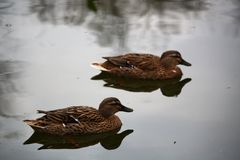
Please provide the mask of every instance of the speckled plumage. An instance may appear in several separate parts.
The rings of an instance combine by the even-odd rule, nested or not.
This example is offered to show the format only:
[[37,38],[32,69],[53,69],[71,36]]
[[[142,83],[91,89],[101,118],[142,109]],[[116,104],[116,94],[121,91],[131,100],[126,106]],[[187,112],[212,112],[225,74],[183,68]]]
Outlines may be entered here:
[[44,113],[45,115],[35,120],[25,120],[25,122],[35,130],[41,132],[58,135],[67,135],[82,134],[101,133],[106,132],[120,128],[122,124],[119,118],[114,114],[119,111],[132,112],[133,110],[122,105],[118,99],[113,97],[111,97],[103,100],[103,101],[100,105],[98,110],[92,107],[82,106],[75,106],[49,111],[43,111],[39,110],[38,113]]
[[111,74],[123,77],[127,77],[141,79],[161,79],[159,80],[167,79],[178,78],[182,76],[182,72],[180,68],[176,66],[179,64],[182,64],[187,66],[191,66],[191,64],[182,59],[181,54],[177,51],[173,50],[169,50],[169,51],[164,52],[161,57],[160,57],[150,54],[128,53],[128,54],[112,57],[102,57],[107,60],[103,63],[93,63],[92,66],[103,71],[111,73]]

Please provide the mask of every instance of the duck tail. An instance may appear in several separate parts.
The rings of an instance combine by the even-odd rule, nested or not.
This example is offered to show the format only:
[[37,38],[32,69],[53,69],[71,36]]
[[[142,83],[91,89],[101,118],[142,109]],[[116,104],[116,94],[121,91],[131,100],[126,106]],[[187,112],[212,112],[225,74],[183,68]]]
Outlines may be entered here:
[[32,128],[37,131],[44,129],[46,125],[46,123],[42,122],[37,121],[39,120],[24,120],[24,122]]
[[101,65],[103,64],[96,63],[92,63],[91,66],[92,67],[99,70],[108,72],[110,71]]
[[108,61],[109,61],[111,57],[102,57],[102,58],[107,60]]
[[37,109],[37,113],[41,113],[46,114],[47,112],[48,111],[38,110]]
[[23,120],[23,122],[24,122],[28,125],[32,127],[35,127],[36,121],[37,120]]

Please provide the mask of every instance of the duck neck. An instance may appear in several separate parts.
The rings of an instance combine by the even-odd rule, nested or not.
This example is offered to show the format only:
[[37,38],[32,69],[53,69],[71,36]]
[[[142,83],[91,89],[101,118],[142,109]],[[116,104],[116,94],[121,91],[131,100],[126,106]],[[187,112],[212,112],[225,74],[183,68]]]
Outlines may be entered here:
[[173,59],[169,58],[165,58],[160,60],[160,64],[162,68],[170,69],[175,68],[176,64],[177,65],[175,61]]
[[161,62],[160,67],[166,70],[168,70],[178,68],[176,65],[174,65],[167,63],[162,63]]
[[164,63],[160,65],[160,69],[162,72],[160,73],[164,73],[167,79],[168,78],[174,78],[181,77],[182,73],[181,69],[176,65],[169,65],[168,63]]
[[113,111],[110,109],[105,107],[101,107],[100,105],[99,109],[99,113],[105,118],[108,118],[112,116],[113,115],[114,115]]

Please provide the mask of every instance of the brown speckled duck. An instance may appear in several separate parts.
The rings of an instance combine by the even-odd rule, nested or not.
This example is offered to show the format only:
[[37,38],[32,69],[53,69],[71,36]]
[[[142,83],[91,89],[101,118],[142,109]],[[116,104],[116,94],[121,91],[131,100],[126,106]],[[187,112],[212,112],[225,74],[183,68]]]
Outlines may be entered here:
[[119,111],[130,112],[134,111],[132,109],[124,106],[116,97],[110,97],[103,100],[100,104],[98,110],[94,108],[90,107],[82,106],[74,106],[50,111],[46,111],[38,110],[38,113],[43,113],[45,115],[35,120],[23,120],[36,131],[50,134],[59,135],[67,135],[86,134],[90,134],[101,133],[111,131],[120,128],[122,124],[120,119],[114,114]]
[[181,64],[187,66],[191,66],[191,64],[183,59],[178,51],[173,50],[169,50],[169,51],[164,52],[161,57],[156,56],[151,54],[146,54],[130,53],[123,55],[112,57],[102,57],[107,60],[103,63],[94,63],[93,62],[92,67],[99,69],[102,71],[110,73],[117,76],[134,78],[141,79],[148,79],[157,80],[169,79],[178,78],[182,76],[182,72],[181,70],[177,65]]

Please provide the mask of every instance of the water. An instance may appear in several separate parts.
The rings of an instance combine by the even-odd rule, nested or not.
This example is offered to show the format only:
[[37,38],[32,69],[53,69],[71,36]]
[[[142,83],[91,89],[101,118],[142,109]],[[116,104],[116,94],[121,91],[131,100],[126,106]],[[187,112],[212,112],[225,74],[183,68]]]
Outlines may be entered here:
[[[0,105],[0,159],[10,160],[19,159],[62,159],[66,160],[77,159],[147,159],[226,160],[240,160],[239,146],[240,96],[239,48],[240,44],[240,1],[236,0],[223,1],[203,0],[168,0],[130,1],[102,0],[24,0],[20,1],[8,0],[0,0]],[[36,113],[37,109],[49,110],[74,105],[87,105],[97,107],[102,99],[111,95],[119,98],[123,104],[134,109],[133,113],[117,113],[124,124],[118,134],[107,136],[82,138],[87,144],[77,144],[83,141],[77,139],[68,146],[63,145],[59,139],[42,137],[42,143],[24,144],[31,136],[33,132],[31,128],[24,124],[21,120],[39,117]],[[127,52],[143,52],[152,53],[160,56],[162,52],[169,49],[175,49],[181,52],[184,59],[192,63],[191,67],[180,66],[184,74],[181,81],[186,82],[183,86],[179,81],[163,84],[141,83],[127,82],[117,79],[91,80],[100,72],[88,66],[93,62],[103,61],[101,57],[121,54]],[[59,143],[63,149],[47,149],[37,150],[45,144],[53,143]],[[122,133],[124,137],[115,136]]]

